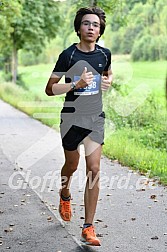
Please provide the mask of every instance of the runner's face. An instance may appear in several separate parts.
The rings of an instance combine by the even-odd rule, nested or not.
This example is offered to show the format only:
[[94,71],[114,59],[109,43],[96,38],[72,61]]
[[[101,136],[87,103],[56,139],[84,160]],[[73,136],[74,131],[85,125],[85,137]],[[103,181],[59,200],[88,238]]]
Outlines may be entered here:
[[98,16],[94,14],[87,14],[83,16],[81,23],[80,30],[79,30],[81,38],[82,41],[91,42],[96,42],[96,39],[99,37],[100,33],[100,20]]

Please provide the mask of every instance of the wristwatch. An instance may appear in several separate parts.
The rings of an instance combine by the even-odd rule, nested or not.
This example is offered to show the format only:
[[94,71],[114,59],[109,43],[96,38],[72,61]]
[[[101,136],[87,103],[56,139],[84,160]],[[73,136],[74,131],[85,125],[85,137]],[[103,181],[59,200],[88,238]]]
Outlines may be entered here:
[[73,81],[71,85],[70,88],[71,86],[71,91],[75,90],[76,86],[76,83],[74,82]]

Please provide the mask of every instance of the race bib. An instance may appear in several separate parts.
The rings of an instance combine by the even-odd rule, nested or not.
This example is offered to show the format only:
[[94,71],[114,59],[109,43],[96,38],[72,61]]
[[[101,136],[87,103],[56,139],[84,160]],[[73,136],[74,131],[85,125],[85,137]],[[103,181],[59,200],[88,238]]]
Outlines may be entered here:
[[[99,73],[98,75],[94,75],[93,80],[91,84],[84,88],[79,88],[81,89],[74,90],[74,95],[94,95],[99,93],[100,83],[101,78],[99,77],[101,77]],[[80,78],[80,76],[74,76],[74,81],[78,81]]]

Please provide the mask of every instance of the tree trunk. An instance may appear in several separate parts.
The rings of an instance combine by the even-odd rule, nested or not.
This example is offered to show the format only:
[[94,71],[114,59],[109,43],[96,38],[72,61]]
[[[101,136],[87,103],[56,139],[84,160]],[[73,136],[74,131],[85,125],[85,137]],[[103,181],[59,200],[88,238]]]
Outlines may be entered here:
[[13,47],[12,58],[12,82],[15,83],[16,83],[17,77],[17,70],[18,64],[17,51],[15,43],[13,43]]

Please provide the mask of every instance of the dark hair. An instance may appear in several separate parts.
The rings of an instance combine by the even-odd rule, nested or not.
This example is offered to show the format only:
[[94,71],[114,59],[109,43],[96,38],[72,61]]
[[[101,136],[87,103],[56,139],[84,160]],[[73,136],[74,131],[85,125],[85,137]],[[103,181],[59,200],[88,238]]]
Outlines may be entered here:
[[96,42],[98,41],[101,35],[103,35],[105,28],[105,24],[106,20],[104,19],[106,19],[105,12],[101,9],[97,7],[89,7],[85,8],[81,8],[77,11],[74,21],[74,27],[77,34],[77,36],[81,37],[80,36],[80,34],[78,32],[80,28],[82,19],[84,15],[89,14],[94,14],[98,16],[100,20],[100,35],[97,39]]

